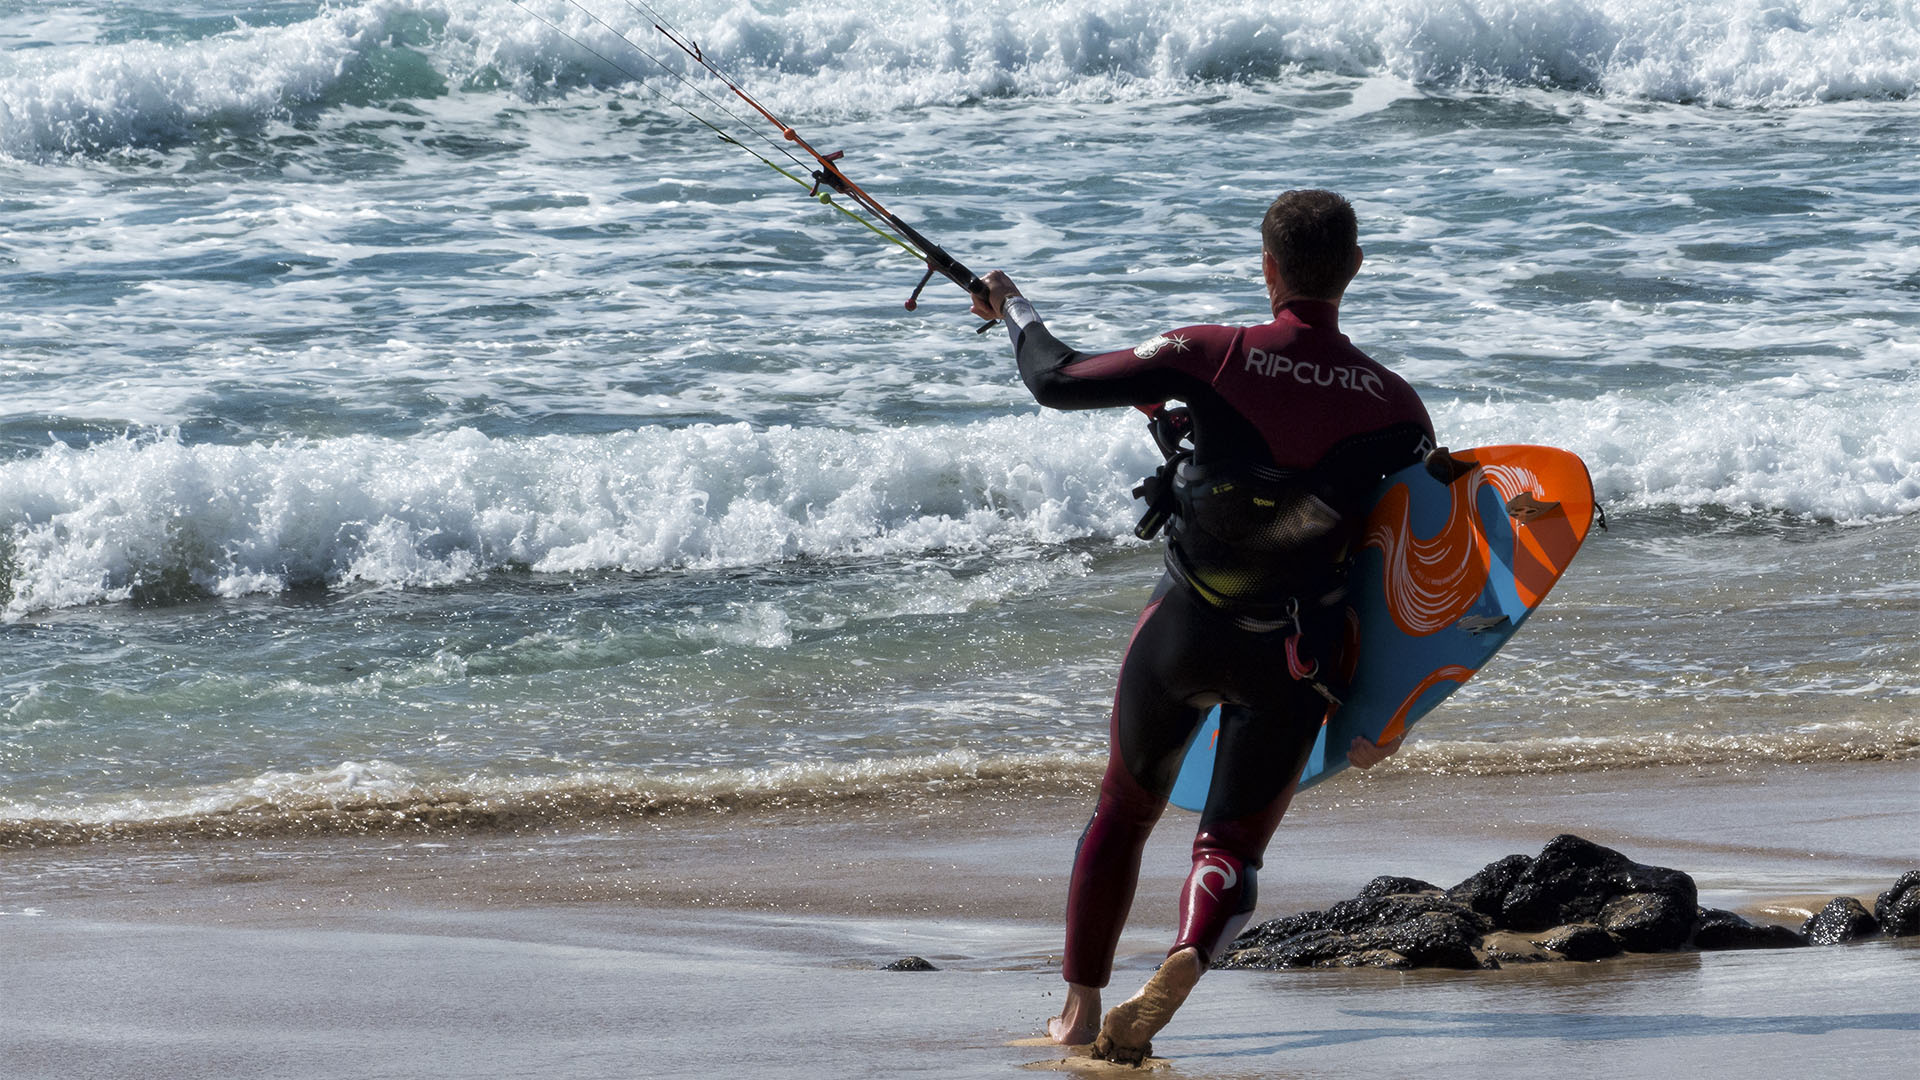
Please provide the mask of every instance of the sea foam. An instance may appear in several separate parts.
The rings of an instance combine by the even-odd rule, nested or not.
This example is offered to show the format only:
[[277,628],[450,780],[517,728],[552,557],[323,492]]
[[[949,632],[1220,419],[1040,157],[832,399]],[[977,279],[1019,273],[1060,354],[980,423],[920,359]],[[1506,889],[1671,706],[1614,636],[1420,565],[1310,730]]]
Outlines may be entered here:
[[[613,434],[497,439],[469,430],[397,440],[367,436],[230,446],[189,444],[172,434],[118,439],[80,449],[57,444],[38,456],[0,464],[0,573],[9,621],[50,609],[131,598],[271,592],[297,585],[445,586],[502,568],[551,573],[768,566],[793,558],[906,557],[937,551],[989,551],[1090,539],[1129,542],[1137,509],[1127,492],[1158,460],[1135,415],[1106,413],[1014,415],[966,424],[855,431],[732,424],[642,428]],[[1920,387],[1910,381],[1821,390],[1775,380],[1664,396],[1619,390],[1591,400],[1447,402],[1433,409],[1441,440],[1455,447],[1525,442],[1568,447],[1588,462],[1598,496],[1616,512],[1658,508],[1784,514],[1848,524],[1920,513],[1920,430],[1906,420],[1920,407]]]
[[449,584],[501,567],[560,573],[766,565],[797,557],[896,555],[1120,535],[1131,528],[1130,481],[1153,465],[1151,445],[1112,417],[1007,417],[968,425],[865,432],[719,425],[645,428],[611,435],[492,439],[470,430],[400,441],[366,437],[237,446],[191,445],[172,435],[121,439],[78,450],[57,445],[39,457],[0,465],[0,516],[9,620],[36,611],[151,595],[239,595],[301,584],[415,586]]
[[[1258,81],[1297,74],[1392,78],[1438,93],[1540,87],[1627,99],[1732,106],[1793,106],[1853,98],[1907,98],[1920,86],[1920,14],[1911,4],[1753,0],[1690,6],[1651,0],[1377,0],[1264,4],[1238,0],[1074,0],[1018,13],[977,0],[941,5],[822,3],[775,11],[710,1],[659,5],[663,13],[782,108],[864,111],[1018,96],[1083,100],[1148,95],[1191,84]],[[0,154],[89,151],[183,139],[200,125],[258,124],[314,101],[438,95],[450,85],[486,91],[507,83],[523,94],[643,78],[680,91],[636,45],[681,71],[687,62],[632,5],[610,1],[372,0],[321,8],[311,19],[280,27],[241,27],[200,40],[59,44],[0,53]],[[441,79],[394,80],[395,52],[426,55]]]
[[1719,509],[1752,513],[1779,513],[1842,523],[1862,523],[1920,513],[1920,428],[1909,419],[1920,405],[1920,384],[1911,379],[1862,382],[1822,389],[1799,377],[1762,380],[1734,388],[1683,387],[1677,392],[1611,391],[1589,400],[1559,399],[1540,402],[1464,401],[1435,407],[1434,421],[1442,440],[1458,447],[1504,443],[1554,444],[1580,453],[1592,475],[1597,496],[1616,508]]

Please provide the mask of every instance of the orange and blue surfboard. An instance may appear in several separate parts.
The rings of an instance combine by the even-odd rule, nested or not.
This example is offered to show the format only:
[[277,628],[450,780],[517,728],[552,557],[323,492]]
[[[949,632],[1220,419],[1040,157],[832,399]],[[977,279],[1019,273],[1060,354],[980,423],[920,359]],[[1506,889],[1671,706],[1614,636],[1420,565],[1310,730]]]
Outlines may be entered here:
[[[1376,493],[1350,577],[1347,656],[1353,668],[1345,702],[1329,710],[1299,781],[1304,789],[1347,767],[1346,749],[1357,734],[1380,744],[1400,735],[1462,685],[1510,639],[1564,573],[1590,531],[1596,512],[1590,477],[1584,463],[1571,452],[1547,447],[1517,445],[1477,448],[1447,455],[1439,469],[1417,464],[1386,478]],[[1185,758],[1170,800],[1191,811],[1203,808],[1212,779],[1220,714],[1211,709]]]

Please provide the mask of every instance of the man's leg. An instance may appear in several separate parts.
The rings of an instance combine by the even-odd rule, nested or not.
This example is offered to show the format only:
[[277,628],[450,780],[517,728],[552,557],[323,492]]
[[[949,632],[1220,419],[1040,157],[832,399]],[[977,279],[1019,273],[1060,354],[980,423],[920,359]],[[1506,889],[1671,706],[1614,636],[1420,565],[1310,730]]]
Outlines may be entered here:
[[1194,841],[1190,874],[1181,893],[1179,932],[1170,952],[1190,947],[1198,949],[1203,964],[1210,965],[1245,926],[1257,903],[1257,877],[1267,847],[1298,788],[1298,778],[1318,734],[1327,704],[1307,684],[1288,681],[1261,712],[1234,706],[1224,706],[1213,781]]
[[1164,808],[1181,755],[1199,724],[1202,711],[1171,696],[1159,669],[1170,642],[1178,640],[1179,631],[1162,616],[1161,596],[1156,596],[1141,616],[1123,664],[1110,723],[1110,755],[1097,806],[1080,839],[1069,888],[1063,974],[1070,987],[1061,1015],[1048,1022],[1048,1034],[1058,1042],[1075,1045],[1092,1041],[1099,1027],[1100,991],[1110,979],[1113,954],[1131,906],[1144,845]]
[[1094,1055],[1123,1063],[1137,1063],[1151,1051],[1150,1039],[1169,1022],[1209,965],[1245,926],[1257,901],[1257,875],[1266,847],[1297,790],[1299,773],[1316,736],[1325,701],[1303,684],[1289,683],[1280,686],[1269,711],[1257,712],[1233,706],[1224,707],[1213,781],[1194,845],[1192,868],[1181,893],[1179,933],[1167,959],[1136,995],[1107,1013],[1094,1046]]

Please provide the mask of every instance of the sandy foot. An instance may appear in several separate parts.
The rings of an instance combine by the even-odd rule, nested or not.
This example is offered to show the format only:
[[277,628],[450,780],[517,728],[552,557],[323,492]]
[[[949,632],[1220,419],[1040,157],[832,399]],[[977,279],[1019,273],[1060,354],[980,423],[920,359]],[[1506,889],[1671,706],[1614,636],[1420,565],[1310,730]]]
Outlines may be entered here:
[[1170,1021],[1204,971],[1196,950],[1189,948],[1175,953],[1166,960],[1136,995],[1109,1011],[1093,1044],[1092,1056],[1121,1064],[1138,1064],[1151,1053],[1150,1039]]

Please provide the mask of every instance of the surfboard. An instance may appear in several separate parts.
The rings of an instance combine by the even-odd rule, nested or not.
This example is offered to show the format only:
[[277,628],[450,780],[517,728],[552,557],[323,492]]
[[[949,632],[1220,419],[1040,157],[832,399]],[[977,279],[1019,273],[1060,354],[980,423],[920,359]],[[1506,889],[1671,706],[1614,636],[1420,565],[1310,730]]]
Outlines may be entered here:
[[[1596,512],[1589,472],[1576,454],[1549,447],[1510,445],[1443,453],[1387,477],[1375,493],[1349,579],[1347,659],[1353,666],[1344,703],[1329,709],[1300,779],[1301,789],[1326,780],[1347,766],[1347,748],[1358,734],[1380,744],[1398,737],[1470,679],[1517,631],[1565,572],[1590,531]],[[1184,758],[1170,801],[1190,811],[1203,809],[1212,777],[1221,710],[1212,708]]]

